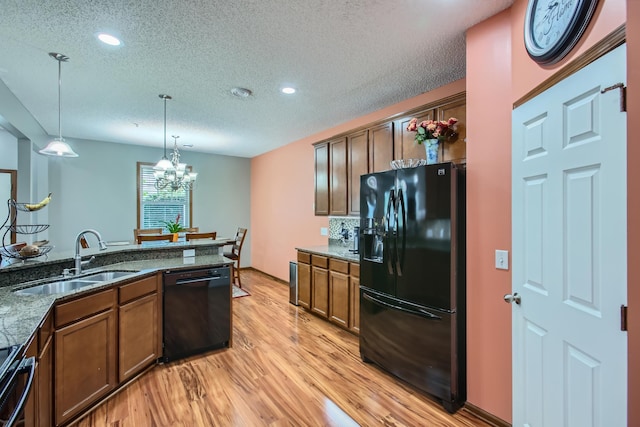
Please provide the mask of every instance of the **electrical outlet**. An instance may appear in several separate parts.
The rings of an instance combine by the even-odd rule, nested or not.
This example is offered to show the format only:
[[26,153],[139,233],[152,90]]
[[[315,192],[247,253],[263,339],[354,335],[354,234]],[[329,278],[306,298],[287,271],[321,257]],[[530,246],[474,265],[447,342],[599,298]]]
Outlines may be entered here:
[[496,250],[495,253],[495,268],[497,269],[501,269],[508,270],[509,268],[509,252],[505,250]]
[[328,228],[326,227],[321,227],[320,232],[321,236],[327,236],[328,234]]

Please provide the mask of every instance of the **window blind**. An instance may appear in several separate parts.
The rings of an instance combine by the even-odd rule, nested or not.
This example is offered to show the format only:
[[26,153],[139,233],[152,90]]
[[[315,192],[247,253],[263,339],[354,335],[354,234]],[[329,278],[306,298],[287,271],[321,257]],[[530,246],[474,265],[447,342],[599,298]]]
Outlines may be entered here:
[[184,227],[190,227],[189,221],[190,215],[189,209],[191,192],[181,188],[173,192],[170,188],[159,190],[155,188],[155,182],[153,166],[147,165],[141,165],[139,169],[140,171],[140,211],[140,224],[142,229],[160,227],[164,228],[167,221],[175,221],[177,216],[180,215],[180,224]]

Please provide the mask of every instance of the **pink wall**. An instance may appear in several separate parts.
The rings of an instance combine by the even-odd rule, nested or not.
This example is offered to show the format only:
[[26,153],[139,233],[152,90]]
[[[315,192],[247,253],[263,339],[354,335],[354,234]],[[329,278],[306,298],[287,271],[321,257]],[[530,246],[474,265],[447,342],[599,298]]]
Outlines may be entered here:
[[511,272],[493,268],[496,249],[511,250],[511,71],[511,42],[510,11],[506,10],[473,28],[467,32],[467,278],[468,319],[467,324],[467,359],[468,371],[467,394],[469,402],[505,420],[511,420],[511,306],[503,302],[503,295],[511,292]]
[[327,236],[320,236],[320,227],[328,227],[328,217],[314,217],[314,155],[312,143],[324,140],[351,129],[391,117],[398,114],[460,92],[465,90],[465,80],[462,79],[445,86],[409,99],[302,139],[278,149],[252,159],[251,184],[251,249],[252,267],[284,280],[288,280],[288,261],[296,258],[295,248],[302,246],[327,245]]
[[640,426],[640,366],[640,329],[640,285],[640,265],[637,261],[640,253],[640,224],[638,220],[640,216],[640,170],[635,162],[640,156],[640,147],[637,143],[640,139],[640,121],[637,120],[640,115],[640,75],[638,71],[640,67],[640,0],[627,0],[627,82],[628,86],[627,111],[627,140],[635,143],[627,143],[628,151],[628,181],[627,185],[628,203],[628,284],[629,330],[628,334],[629,342],[628,361],[629,359],[629,411],[628,426]]
[[[467,89],[468,245],[468,398],[469,402],[507,421],[511,420],[511,307],[502,301],[502,296],[511,290],[511,274],[493,268],[494,249],[511,249],[511,141],[511,112],[513,103],[626,21],[626,3],[629,7],[629,16],[640,18],[640,0],[601,0],[591,23],[581,41],[566,59],[550,67],[542,68],[529,59],[522,42],[523,24],[527,0],[516,0],[512,8],[475,26],[467,34]],[[327,218],[313,216],[313,150],[311,144],[339,133],[410,109],[466,89],[463,80],[308,137],[253,159],[251,199],[252,267],[286,280],[288,276],[288,261],[295,258],[295,246],[326,244],[326,237],[320,236],[319,227],[328,225]],[[640,172],[629,165],[629,283],[639,283],[640,266],[632,262],[632,254],[640,252],[640,226],[630,219],[640,217]],[[640,358],[640,334],[632,328],[640,323],[640,310],[632,311],[640,302],[640,288],[629,286],[629,304],[631,308],[630,361]],[[640,425],[640,407],[632,404],[640,400],[640,368],[630,363],[629,425]],[[630,44],[640,52],[640,30],[630,19],[626,26]],[[640,65],[640,53],[629,55],[629,70],[637,70]],[[640,123],[629,120],[629,140],[640,133]],[[629,90],[629,109],[640,110],[638,98]],[[629,158],[637,158],[640,151],[638,145],[629,145]],[[634,80],[629,72],[629,88],[636,87],[639,77]]]
[[[600,2],[593,19],[581,41],[565,59],[551,67],[540,67],[529,58],[523,43],[523,31],[527,0],[516,0],[512,8],[477,25],[467,32],[467,129],[468,205],[467,209],[468,237],[467,285],[468,289],[468,401],[505,420],[511,420],[511,307],[502,301],[502,296],[511,291],[511,273],[496,270],[493,265],[494,250],[499,249],[511,249],[511,156],[511,112],[513,103],[626,21],[625,0],[606,0]],[[503,123],[487,133],[487,123]]]

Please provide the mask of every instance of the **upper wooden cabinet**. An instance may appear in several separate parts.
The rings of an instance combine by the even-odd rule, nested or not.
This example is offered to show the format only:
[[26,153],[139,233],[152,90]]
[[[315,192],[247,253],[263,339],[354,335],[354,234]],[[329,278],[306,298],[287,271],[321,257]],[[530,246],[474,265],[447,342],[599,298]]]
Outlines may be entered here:
[[315,159],[315,215],[329,215],[329,146],[327,142],[314,145]]
[[415,143],[415,132],[407,131],[407,126],[412,118],[417,118],[419,123],[426,120],[434,120],[436,116],[435,110],[431,109],[420,113],[402,118],[397,120],[395,130],[395,159],[409,159],[413,158],[418,159],[426,159],[426,153],[424,145]]
[[356,132],[347,136],[348,156],[348,215],[358,216],[360,212],[360,176],[369,173],[382,171],[390,169],[390,163],[393,158],[393,123],[389,122],[374,127]]
[[460,93],[429,105],[421,110],[410,112],[392,121],[374,124],[367,128],[356,130],[343,136],[314,144],[315,158],[315,215],[343,215],[360,216],[360,176],[364,174],[389,170],[391,161],[395,159],[426,159],[425,145],[415,143],[415,133],[405,130],[411,118],[417,118],[419,122],[426,120],[445,120],[451,117],[457,118],[457,139],[452,142],[445,142],[441,145],[439,162],[453,161],[460,162],[466,160],[466,93]]
[[408,124],[412,118],[417,118],[419,123],[425,120],[446,120],[454,116],[458,121],[456,129],[458,135],[456,140],[452,142],[445,142],[440,148],[440,162],[453,161],[461,161],[466,159],[466,95],[463,93],[444,100],[442,105],[431,107],[419,112],[401,118],[396,120],[395,137],[395,152],[394,154],[396,159],[406,159],[415,158],[426,159],[426,153],[424,145],[415,143],[415,132],[407,131],[406,129]]
[[368,173],[369,161],[368,130],[363,130],[347,136],[348,158],[348,215],[358,214],[360,208],[359,204],[360,186],[360,175]]
[[330,215],[347,215],[347,193],[348,189],[347,180],[347,151],[346,138],[339,138],[329,142],[329,167],[330,173],[329,190],[329,211]]

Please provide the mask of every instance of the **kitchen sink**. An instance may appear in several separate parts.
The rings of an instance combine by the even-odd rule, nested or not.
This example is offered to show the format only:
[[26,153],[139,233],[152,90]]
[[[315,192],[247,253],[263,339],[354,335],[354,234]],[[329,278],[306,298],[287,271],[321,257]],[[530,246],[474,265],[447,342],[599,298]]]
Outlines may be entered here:
[[60,281],[38,285],[22,289],[17,290],[14,292],[18,295],[45,295],[62,293],[78,289],[98,283],[100,282],[96,280],[72,279]]
[[99,283],[117,279],[135,274],[137,271],[105,271],[81,277],[75,277],[25,288],[14,291],[16,295],[46,295],[64,293],[69,291],[76,290]]
[[100,281],[98,282],[113,280],[132,275],[136,273],[135,271],[106,271],[102,272],[93,274],[79,278],[80,280],[85,280]]

